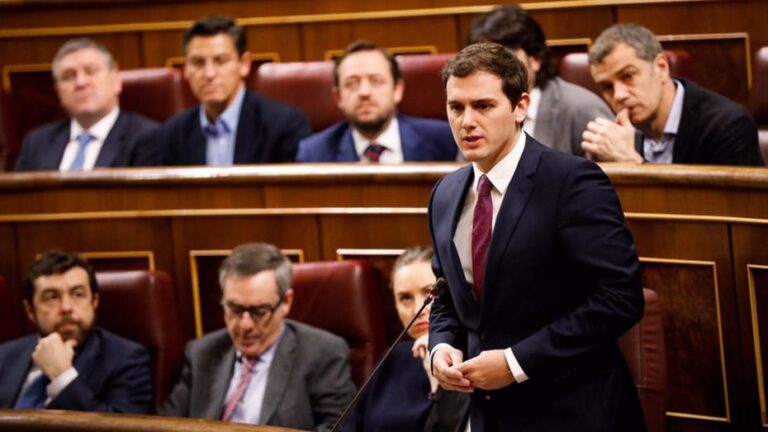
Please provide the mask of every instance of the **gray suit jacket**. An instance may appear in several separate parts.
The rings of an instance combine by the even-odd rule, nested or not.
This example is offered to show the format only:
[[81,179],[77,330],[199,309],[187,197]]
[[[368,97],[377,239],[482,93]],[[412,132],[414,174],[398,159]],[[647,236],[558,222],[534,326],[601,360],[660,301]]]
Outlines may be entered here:
[[[354,395],[355,389],[351,379],[348,357],[348,348],[344,340],[323,330],[290,320],[285,320],[285,332],[278,344],[269,372],[260,420],[261,424],[299,429],[325,431],[330,430]],[[186,348],[185,363],[180,380],[165,403],[158,410],[161,415],[211,419],[221,419],[226,393],[233,375],[236,352],[226,329],[221,329],[189,343]]]
[[608,105],[596,95],[587,89],[555,77],[543,88],[533,135],[536,140],[550,147],[570,154],[583,155],[584,153],[581,148],[582,134],[588,122],[598,117],[611,119],[615,117]]

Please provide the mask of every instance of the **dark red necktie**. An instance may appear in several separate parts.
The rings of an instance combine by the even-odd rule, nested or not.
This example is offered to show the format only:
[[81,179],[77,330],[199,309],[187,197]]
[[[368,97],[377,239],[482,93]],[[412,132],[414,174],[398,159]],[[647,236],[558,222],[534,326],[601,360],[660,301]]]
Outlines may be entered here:
[[477,201],[474,209],[472,231],[472,262],[474,285],[475,292],[478,302],[482,299],[487,254],[491,242],[493,209],[492,204],[492,199],[490,193],[492,186],[486,175],[481,175],[477,187]]
[[371,162],[378,163],[380,159],[380,155],[382,154],[385,149],[385,147],[379,144],[372,142],[364,151],[363,155],[368,158]]

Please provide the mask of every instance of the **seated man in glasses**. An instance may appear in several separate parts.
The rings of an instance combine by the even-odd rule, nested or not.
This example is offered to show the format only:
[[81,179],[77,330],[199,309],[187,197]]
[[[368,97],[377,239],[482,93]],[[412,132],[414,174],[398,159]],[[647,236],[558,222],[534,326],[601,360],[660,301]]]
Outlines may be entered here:
[[291,262],[274,246],[262,243],[250,243],[236,247],[220,268],[219,275],[226,328],[211,333],[189,343],[186,350],[186,359],[180,380],[159,412],[163,415],[212,419],[243,423],[272,425],[299,429],[330,430],[354,395],[348,360],[348,348],[344,340],[325,331],[287,319],[293,299]]

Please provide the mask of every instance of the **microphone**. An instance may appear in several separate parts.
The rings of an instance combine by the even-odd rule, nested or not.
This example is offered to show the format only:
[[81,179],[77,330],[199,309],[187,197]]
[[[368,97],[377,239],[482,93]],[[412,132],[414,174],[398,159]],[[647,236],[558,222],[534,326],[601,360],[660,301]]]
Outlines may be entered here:
[[373,370],[366,379],[351,401],[346,407],[342,414],[333,427],[332,432],[337,432],[339,428],[353,407],[357,402],[369,384],[372,379],[385,362],[390,356],[392,352],[401,341],[423,311],[447,285],[446,279],[440,276],[432,286],[429,294],[419,309],[408,324],[403,330],[381,358]]

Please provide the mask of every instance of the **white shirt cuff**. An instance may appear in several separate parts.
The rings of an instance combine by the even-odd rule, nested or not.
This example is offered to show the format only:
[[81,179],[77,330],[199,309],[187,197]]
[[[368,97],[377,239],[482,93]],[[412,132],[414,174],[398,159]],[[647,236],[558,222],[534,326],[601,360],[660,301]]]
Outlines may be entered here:
[[516,359],[510,347],[504,350],[504,354],[510,371],[511,371],[516,382],[521,383],[528,380],[529,378],[525,373]]
[[79,375],[78,371],[72,366],[64,372],[60,374],[57,378],[51,381],[46,388],[46,391],[48,395],[48,399],[46,402],[46,406],[52,400],[60,394],[70,383],[76,379]]
[[432,360],[432,357],[437,350],[443,348],[447,347],[449,348],[453,348],[450,344],[444,343],[438,343],[430,352],[430,364]]

